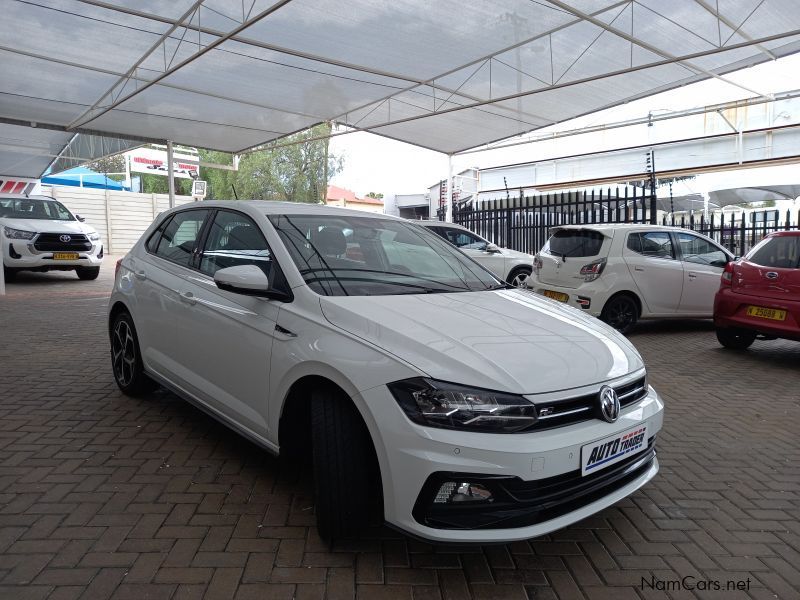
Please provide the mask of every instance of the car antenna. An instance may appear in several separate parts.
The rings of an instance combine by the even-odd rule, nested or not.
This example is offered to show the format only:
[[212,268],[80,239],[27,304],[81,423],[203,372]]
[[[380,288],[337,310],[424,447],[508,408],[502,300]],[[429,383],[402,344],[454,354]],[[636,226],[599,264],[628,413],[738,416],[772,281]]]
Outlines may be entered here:
[[232,183],[231,185],[231,189],[232,187],[233,194],[236,200],[238,200],[238,196],[236,192],[235,187]]

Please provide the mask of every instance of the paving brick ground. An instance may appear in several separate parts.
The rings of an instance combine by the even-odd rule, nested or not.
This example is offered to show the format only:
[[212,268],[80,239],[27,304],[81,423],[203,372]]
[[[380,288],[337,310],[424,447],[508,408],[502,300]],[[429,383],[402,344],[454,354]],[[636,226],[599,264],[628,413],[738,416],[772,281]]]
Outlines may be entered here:
[[[800,343],[757,342],[750,352],[733,353],[719,349],[707,322],[661,323],[643,326],[631,337],[648,362],[651,382],[666,399],[668,414],[658,447],[662,470],[655,481],[627,500],[562,532],[528,542],[491,546],[431,546],[384,529],[363,540],[326,547],[315,532],[309,481],[165,391],[137,401],[119,394],[110,374],[104,317],[114,263],[109,259],[98,282],[81,282],[71,273],[22,275],[0,302],[0,599],[223,599],[341,598],[432,599],[511,599],[800,598]],[[750,581],[747,592],[676,590],[674,582],[688,576],[687,583]],[[642,578],[673,586],[670,592],[642,588]]]

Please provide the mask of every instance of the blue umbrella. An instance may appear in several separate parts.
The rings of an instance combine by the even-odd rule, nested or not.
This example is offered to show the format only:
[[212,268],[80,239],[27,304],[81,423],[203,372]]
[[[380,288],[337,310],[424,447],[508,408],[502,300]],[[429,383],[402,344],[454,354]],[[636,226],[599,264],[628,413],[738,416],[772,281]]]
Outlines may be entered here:
[[102,174],[94,171],[85,167],[78,167],[53,175],[47,175],[40,180],[44,184],[66,186],[74,186],[99,189],[105,189],[121,191],[129,191],[129,187]]

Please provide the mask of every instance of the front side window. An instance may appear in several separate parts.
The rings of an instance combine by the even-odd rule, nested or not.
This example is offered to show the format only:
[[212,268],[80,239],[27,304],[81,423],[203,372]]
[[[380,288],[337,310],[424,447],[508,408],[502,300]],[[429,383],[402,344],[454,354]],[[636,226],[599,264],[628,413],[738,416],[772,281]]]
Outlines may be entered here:
[[418,225],[388,218],[324,215],[270,215],[270,220],[307,284],[316,292],[323,295],[389,295],[479,291],[504,287],[502,283],[487,271],[461,253],[436,234]]
[[176,213],[164,229],[158,242],[155,252],[157,256],[184,266],[190,266],[194,250],[196,249],[198,238],[208,214],[208,210],[188,210],[183,212]]
[[672,239],[669,232],[638,232],[636,233],[630,233],[627,240],[627,248],[637,253],[650,258],[675,259]]
[[709,265],[717,267],[724,267],[728,260],[728,256],[720,249],[710,242],[697,236],[686,233],[678,233],[677,235],[683,259],[686,262],[704,265]]
[[446,239],[457,247],[463,249],[467,249],[484,250],[487,245],[487,241],[469,232],[454,228],[442,228]]
[[766,238],[753,248],[746,258],[748,261],[761,266],[773,268],[800,268],[800,236],[775,236]]
[[28,219],[45,220],[74,221],[75,217],[71,214],[67,208],[58,201],[26,198],[5,198],[0,200],[0,217],[11,219]]
[[210,227],[203,251],[200,263],[200,270],[213,277],[216,271],[223,268],[245,265],[254,265],[258,267],[269,277],[272,266],[272,255],[268,245],[262,233],[256,224],[248,217],[240,213],[224,210],[220,210],[216,215]]

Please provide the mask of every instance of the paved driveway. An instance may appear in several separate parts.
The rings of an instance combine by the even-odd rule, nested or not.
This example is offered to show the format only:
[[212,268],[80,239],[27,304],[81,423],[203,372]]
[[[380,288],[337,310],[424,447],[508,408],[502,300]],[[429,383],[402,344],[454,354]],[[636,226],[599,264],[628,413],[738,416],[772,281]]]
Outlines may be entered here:
[[[109,259],[98,282],[81,282],[71,273],[21,275],[0,304],[0,598],[154,598],[390,598],[397,599],[550,598],[800,598],[800,343],[757,342],[749,353],[721,351],[707,323],[652,324],[631,335],[649,365],[650,381],[666,399],[668,411],[658,450],[663,471],[644,491],[564,531],[528,542],[480,547],[430,546],[384,529],[365,539],[328,547],[316,536],[308,476],[285,469],[281,463],[165,391],[138,401],[119,394],[110,373],[105,332],[105,306],[114,268]],[[724,591],[728,581],[750,590]],[[717,582],[723,591],[700,592]]]

